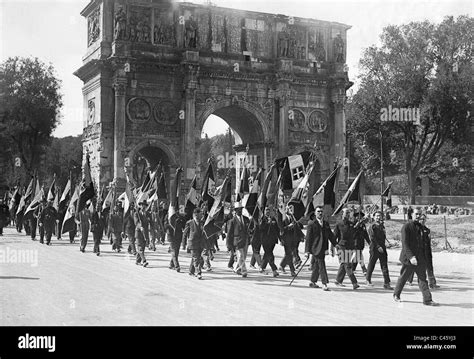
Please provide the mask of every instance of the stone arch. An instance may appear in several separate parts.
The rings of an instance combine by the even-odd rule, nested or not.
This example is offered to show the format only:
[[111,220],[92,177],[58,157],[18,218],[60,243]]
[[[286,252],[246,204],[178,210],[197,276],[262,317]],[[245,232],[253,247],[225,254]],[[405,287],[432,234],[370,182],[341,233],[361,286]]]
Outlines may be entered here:
[[[236,108],[245,110],[255,118],[259,126],[258,130],[260,131],[261,137],[261,141],[270,142],[272,138],[270,125],[267,116],[259,106],[253,103],[241,100],[228,98],[217,102],[209,102],[204,108],[196,117],[195,127],[197,136],[199,137],[206,120],[211,114],[215,114],[219,116],[219,113],[225,111],[226,108]],[[226,121],[225,115],[221,117]]]
[[137,144],[129,151],[127,156],[130,160],[130,166],[134,166],[134,160],[139,151],[148,147],[155,147],[162,151],[166,155],[168,159],[168,165],[171,167],[177,167],[177,162],[175,154],[171,150],[168,145],[159,140],[153,139],[147,139],[142,141]]

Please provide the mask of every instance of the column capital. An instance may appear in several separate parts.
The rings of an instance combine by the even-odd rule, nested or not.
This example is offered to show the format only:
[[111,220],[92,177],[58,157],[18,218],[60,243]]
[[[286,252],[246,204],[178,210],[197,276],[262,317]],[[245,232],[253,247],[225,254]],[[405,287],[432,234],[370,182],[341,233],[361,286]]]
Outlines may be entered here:
[[116,80],[113,85],[113,87],[115,91],[115,96],[124,96],[126,92],[126,89],[127,85],[126,81]]

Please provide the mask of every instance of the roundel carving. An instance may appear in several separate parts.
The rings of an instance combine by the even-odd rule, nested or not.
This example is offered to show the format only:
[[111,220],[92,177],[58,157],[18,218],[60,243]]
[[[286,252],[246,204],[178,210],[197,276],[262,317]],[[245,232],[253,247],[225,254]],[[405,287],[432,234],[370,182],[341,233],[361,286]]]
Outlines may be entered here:
[[154,117],[156,122],[160,124],[167,125],[173,125],[176,121],[178,117],[178,113],[175,106],[172,102],[168,101],[164,101],[155,105],[154,110]]
[[325,113],[321,111],[317,110],[315,110],[309,115],[308,120],[308,126],[311,131],[316,132],[324,132],[327,128],[327,117]]
[[305,127],[305,117],[302,111],[301,111],[297,109],[292,109],[290,110],[289,123],[289,127],[291,130],[298,131],[304,131]]
[[128,117],[132,122],[137,123],[143,123],[147,122],[150,118],[151,114],[151,107],[149,103],[145,100],[141,98],[133,98],[128,102],[127,109],[127,113]]

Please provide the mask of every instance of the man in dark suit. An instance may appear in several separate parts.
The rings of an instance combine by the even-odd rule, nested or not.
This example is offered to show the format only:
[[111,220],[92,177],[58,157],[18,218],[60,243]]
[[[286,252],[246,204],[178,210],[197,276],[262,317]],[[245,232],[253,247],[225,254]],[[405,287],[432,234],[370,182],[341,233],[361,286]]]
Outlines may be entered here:
[[238,275],[242,275],[242,277],[247,277],[247,270],[245,262],[246,260],[249,242],[249,232],[248,230],[250,222],[248,218],[243,216],[242,213],[243,206],[240,202],[236,202],[234,206],[235,214],[233,218],[228,221],[227,228],[227,247],[230,248],[233,246],[237,255],[237,262],[234,266],[234,270]]
[[193,219],[189,220],[186,224],[183,233],[183,239],[187,239],[187,248],[191,253],[192,258],[191,263],[189,269],[189,275],[195,275],[198,279],[202,279],[202,264],[203,262],[201,257],[205,242],[205,234],[203,229],[202,216],[202,212],[200,208],[195,208],[193,212]]
[[274,261],[275,259],[273,252],[275,246],[278,242],[279,236],[279,230],[277,222],[274,216],[271,215],[271,209],[267,206],[264,211],[264,215],[260,220],[258,228],[260,232],[261,243],[264,251],[261,268],[264,271],[268,263],[273,273],[273,277],[276,277],[280,274],[277,272],[277,268]]
[[342,220],[337,223],[335,227],[334,234],[337,243],[336,247],[338,250],[340,265],[336,278],[335,284],[338,286],[343,286],[342,282],[344,279],[346,272],[352,283],[354,290],[360,287],[353,272],[351,260],[354,249],[354,235],[355,233],[353,224],[350,220],[350,209],[344,208],[342,211]]
[[174,269],[178,272],[180,272],[180,267],[178,259],[180,246],[182,241],[183,229],[185,224],[184,217],[180,214],[176,212],[176,217],[171,219],[171,224],[169,220],[168,222],[168,217],[166,217],[165,222],[166,237],[169,243],[169,247],[168,251],[171,255],[171,258],[169,266],[170,269]]
[[0,236],[4,235],[3,234],[3,228],[7,226],[10,220],[10,214],[9,209],[7,205],[3,203],[3,199],[0,199]]
[[426,265],[425,250],[422,235],[422,226],[420,222],[422,215],[421,209],[417,208],[414,213],[415,219],[404,224],[401,230],[402,244],[402,249],[400,255],[400,262],[402,263],[402,267],[400,273],[394,292],[393,297],[396,302],[401,302],[400,295],[406,282],[413,272],[416,272],[418,279],[418,284],[423,296],[423,302],[425,305],[436,306],[439,304],[432,300],[431,292],[430,292],[426,278]]
[[305,248],[305,254],[307,259],[311,253],[314,259],[312,270],[311,281],[309,287],[318,288],[317,282],[321,273],[321,279],[324,291],[329,291],[328,285],[328,277],[325,262],[325,256],[329,246],[327,241],[330,241],[335,247],[336,243],[328,222],[323,220],[323,208],[319,205],[315,210],[315,218],[312,218],[308,224],[305,240],[306,243]]
[[[46,244],[49,245],[51,244],[51,239],[55,225],[56,225],[57,212],[53,205],[53,201],[48,201],[46,205],[40,213],[39,220],[38,220],[40,228],[42,228],[44,234],[46,238]],[[42,240],[39,242],[42,243]]]
[[377,260],[380,260],[380,264],[384,279],[384,288],[389,290],[393,289],[390,285],[390,279],[388,267],[388,257],[385,243],[386,241],[386,235],[384,226],[382,220],[382,212],[378,211],[374,214],[375,223],[374,223],[369,226],[368,232],[370,240],[370,248],[369,252],[370,254],[368,267],[366,277],[366,284],[369,286],[374,286],[371,282],[372,274]]
[[148,262],[146,261],[145,254],[146,242],[148,238],[148,226],[149,228],[148,217],[146,211],[147,202],[145,201],[139,203],[140,208],[134,212],[135,234],[137,244],[136,265],[143,265],[143,267],[148,267]]

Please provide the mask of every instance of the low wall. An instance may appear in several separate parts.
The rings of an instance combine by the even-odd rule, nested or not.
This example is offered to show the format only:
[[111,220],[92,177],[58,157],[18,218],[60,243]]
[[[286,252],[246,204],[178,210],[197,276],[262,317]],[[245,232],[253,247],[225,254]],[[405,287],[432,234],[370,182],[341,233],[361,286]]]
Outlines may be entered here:
[[[415,205],[430,205],[434,203],[438,205],[448,206],[465,207],[474,207],[474,196],[417,196]],[[392,206],[409,205],[409,196],[400,196],[392,195]],[[375,203],[380,204],[380,195],[364,195],[363,198],[363,204],[373,204]]]

